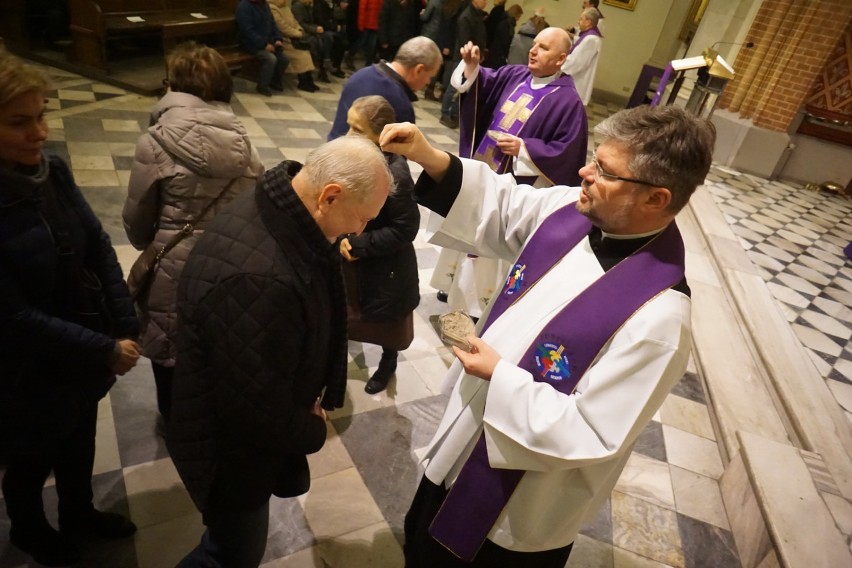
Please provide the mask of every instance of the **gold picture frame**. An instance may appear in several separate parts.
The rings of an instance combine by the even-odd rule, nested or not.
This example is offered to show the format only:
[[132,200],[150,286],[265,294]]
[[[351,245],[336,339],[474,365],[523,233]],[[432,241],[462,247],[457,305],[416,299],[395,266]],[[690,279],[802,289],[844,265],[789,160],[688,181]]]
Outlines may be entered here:
[[634,11],[637,0],[603,0],[603,4],[617,7],[628,10]]

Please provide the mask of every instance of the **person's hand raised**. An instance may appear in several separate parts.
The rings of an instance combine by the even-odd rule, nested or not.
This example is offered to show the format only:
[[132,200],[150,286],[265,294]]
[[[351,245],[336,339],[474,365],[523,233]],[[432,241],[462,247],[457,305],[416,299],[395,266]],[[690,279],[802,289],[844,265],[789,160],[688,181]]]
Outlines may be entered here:
[[479,64],[481,55],[479,47],[469,41],[460,50],[461,57],[466,66],[477,65]]
[[450,165],[450,159],[448,154],[431,146],[421,131],[413,124],[407,123],[395,123],[386,125],[379,137],[379,145],[383,151],[402,155],[422,166],[427,175],[438,181],[442,179]]

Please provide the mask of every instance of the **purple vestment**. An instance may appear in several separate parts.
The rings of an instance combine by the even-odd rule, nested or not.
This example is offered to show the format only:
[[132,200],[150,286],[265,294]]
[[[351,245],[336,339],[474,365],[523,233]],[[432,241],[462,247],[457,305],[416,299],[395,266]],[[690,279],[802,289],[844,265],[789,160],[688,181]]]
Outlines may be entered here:
[[[578,172],[586,163],[588,131],[585,109],[576,91],[571,77],[562,75],[543,88],[549,93],[536,111],[531,113],[522,127],[516,126],[516,135],[523,139],[526,148],[534,164],[553,185],[578,186],[581,180]],[[525,66],[507,65],[495,70],[481,67],[476,82],[467,93],[461,94],[461,107],[459,156],[473,158],[494,123],[498,123],[504,118],[502,109],[520,84],[525,83],[524,91],[529,92],[529,85],[532,75]],[[498,173],[512,173],[512,159],[499,160],[500,155],[495,155],[502,169],[497,169]],[[519,183],[533,183],[536,178],[515,176]]]
[[[599,352],[630,316],[657,295],[680,282],[684,275],[684,246],[678,230],[674,222],[645,246],[616,265],[580,294],[551,319],[517,364],[530,373],[535,381],[546,382],[565,395],[570,395]],[[429,529],[431,536],[463,560],[472,561],[524,474],[522,470],[498,469],[490,467],[484,432],[452,487]],[[494,301],[483,331],[532,286],[549,271],[550,267],[576,246],[588,233],[592,226],[589,220],[580,214],[573,203],[550,215],[531,237],[510,273],[503,291]]]
[[586,37],[591,35],[594,36],[603,37],[601,33],[597,27],[593,27],[581,32],[580,33],[576,41],[573,43],[572,50],[576,48],[582,41]]

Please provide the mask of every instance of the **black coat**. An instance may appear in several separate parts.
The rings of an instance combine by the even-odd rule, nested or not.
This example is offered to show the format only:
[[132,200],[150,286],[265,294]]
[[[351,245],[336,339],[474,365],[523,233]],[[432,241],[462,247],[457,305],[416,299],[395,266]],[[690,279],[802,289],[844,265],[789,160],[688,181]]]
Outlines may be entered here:
[[467,42],[471,42],[483,52],[488,48],[485,21],[487,13],[474,7],[471,3],[462,12],[458,19],[456,29],[455,48],[452,54],[456,61],[460,60],[460,50]]
[[506,13],[502,6],[496,6],[492,11],[486,21],[486,25],[488,32],[488,50],[483,65],[492,68],[498,68],[506,64],[510,46],[513,38],[516,23],[515,19]]
[[421,6],[419,0],[384,0],[380,13],[377,44],[380,46],[387,45],[394,48],[398,48],[406,41],[418,35],[420,27],[419,13]]
[[[117,338],[135,338],[139,332],[137,319],[110,239],[77,187],[66,164],[60,158],[48,157],[46,171],[40,176],[28,176],[0,167],[0,437],[7,436],[24,445],[38,435],[53,436],[57,431],[72,428],[82,408],[98,402],[116,379],[110,370]],[[105,307],[112,329],[96,331],[83,326],[73,306],[82,293],[68,273],[84,267],[96,274],[104,287]],[[69,263],[62,263],[52,236],[58,224],[64,226],[74,252]],[[48,211],[44,197],[47,191],[53,191],[57,206]],[[51,229],[46,221],[60,216]]]
[[377,217],[368,223],[365,229],[360,235],[349,238],[352,249],[351,254],[359,259],[355,262],[360,294],[358,303],[363,321],[397,321],[411,313],[420,302],[419,283],[416,254],[412,243],[419,229],[420,215],[418,207],[413,198],[413,184],[406,159],[398,155],[390,155],[389,164],[397,185],[396,192],[388,198]]
[[183,269],[178,288],[178,350],[167,444],[178,471],[196,505],[203,511],[212,503],[216,508],[251,509],[262,505],[273,494],[290,496],[307,491],[308,469],[305,455],[320,450],[326,438],[325,421],[309,411],[325,388],[323,404],[326,408],[342,407],[346,376],[346,315],[339,252],[328,242],[289,183],[300,167],[296,162],[285,162],[265,173],[255,190],[243,193],[210,222]]

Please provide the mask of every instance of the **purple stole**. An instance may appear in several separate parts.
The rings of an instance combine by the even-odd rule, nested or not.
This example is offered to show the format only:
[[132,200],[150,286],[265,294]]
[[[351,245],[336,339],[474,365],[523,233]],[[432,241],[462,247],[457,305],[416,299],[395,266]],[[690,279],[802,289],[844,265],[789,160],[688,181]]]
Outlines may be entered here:
[[519,136],[527,121],[543,102],[546,97],[560,88],[552,83],[539,89],[531,89],[531,78],[518,84],[504,101],[499,109],[495,109],[495,113],[488,130],[483,137],[472,158],[485,163],[494,171],[501,174],[511,172],[511,156],[505,156],[497,145],[497,139],[502,133]]
[[578,39],[574,42],[572,46],[572,50],[578,46],[582,41],[586,37],[590,35],[594,35],[602,38],[602,34],[596,26],[582,32],[578,35]]
[[[684,247],[677,225],[673,222],[645,246],[620,262],[568,303],[544,328],[517,365],[531,373],[533,380],[547,383],[565,395],[570,395],[602,348],[629,317],[650,300],[681,281],[684,276]],[[523,470],[493,469],[489,464],[484,431],[429,528],[431,536],[461,559],[472,561],[524,474]],[[495,300],[482,331],[486,329],[590,232],[592,223],[576,209],[574,202],[549,215],[533,235],[510,272],[504,289]]]

